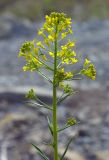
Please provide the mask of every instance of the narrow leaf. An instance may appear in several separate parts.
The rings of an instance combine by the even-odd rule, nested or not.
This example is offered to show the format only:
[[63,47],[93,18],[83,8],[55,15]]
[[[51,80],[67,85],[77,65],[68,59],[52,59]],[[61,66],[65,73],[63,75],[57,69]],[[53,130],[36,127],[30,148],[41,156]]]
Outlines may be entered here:
[[74,91],[72,92],[68,94],[67,94],[58,100],[57,104],[59,104],[65,100],[67,98],[75,93],[79,92],[78,91]]
[[44,74],[40,71],[38,69],[39,74],[44,78],[51,83],[52,83],[52,80],[49,78]]
[[48,158],[42,150],[41,152],[41,149],[35,145],[33,144],[32,144],[35,149],[37,150],[41,157],[45,160],[50,160]]
[[26,103],[32,104],[38,106],[43,107],[43,105],[36,102],[30,101],[26,101]]
[[38,108],[39,107],[41,107],[51,110],[53,109],[48,106],[40,104],[36,102],[29,101],[26,103],[29,103],[33,105]]
[[62,159],[64,158],[69,146],[73,139],[73,137],[71,137],[66,146],[66,148],[62,156],[61,156],[60,160],[64,160]]
[[60,98],[58,102],[57,103],[59,104],[63,101],[69,96],[71,95],[69,94],[65,95],[64,97]]
[[53,137],[53,132],[51,126],[50,118],[47,116],[47,120],[50,132]]
[[38,98],[37,97],[37,101],[41,103],[43,105],[49,108],[50,108],[50,106]]

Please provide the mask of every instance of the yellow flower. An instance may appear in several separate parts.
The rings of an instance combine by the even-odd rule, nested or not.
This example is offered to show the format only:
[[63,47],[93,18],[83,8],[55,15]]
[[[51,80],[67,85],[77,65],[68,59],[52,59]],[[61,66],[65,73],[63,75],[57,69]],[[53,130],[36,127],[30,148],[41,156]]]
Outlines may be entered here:
[[59,87],[63,89],[64,87],[64,82],[59,82]]
[[44,49],[45,49],[45,48],[41,41],[40,41],[36,43],[38,47],[40,47]]
[[63,39],[67,36],[66,32],[61,34],[62,39]]
[[47,27],[47,31],[51,33],[54,29],[52,26],[51,28]]
[[51,52],[50,50],[49,55],[52,57],[54,57],[54,52]]
[[34,64],[40,65],[41,64],[37,58],[33,57],[32,60]]
[[23,66],[23,70],[24,72],[29,70],[29,67],[27,66]]
[[71,41],[73,42],[69,41],[67,45],[69,47],[74,47],[75,46],[75,42]]
[[40,41],[36,43],[38,45],[36,46],[41,46],[42,44],[42,42]]
[[73,73],[71,72],[66,72],[66,79],[69,79],[73,77]]
[[53,42],[54,41],[54,37],[50,35],[49,34],[48,39]]
[[78,59],[76,58],[71,58],[71,62],[74,64],[78,62]]
[[68,33],[71,34],[73,34],[73,31],[70,29],[68,29]]
[[81,74],[82,74],[88,77],[93,80],[97,79],[96,78],[96,70],[93,64],[92,63],[87,67],[89,68],[83,68],[85,69],[81,70]]
[[69,64],[69,59],[67,57],[66,59],[62,59],[62,64],[67,63],[65,64]]
[[64,73],[64,68],[61,68],[60,71],[60,73]]
[[31,53],[27,53],[29,54],[25,54],[25,59],[26,61],[30,61],[32,58],[32,57]]
[[65,45],[66,46],[61,46],[62,50],[67,50],[67,46]]
[[90,60],[86,58],[84,62],[84,67],[90,64],[92,62]]
[[55,18],[51,18],[52,23],[55,23]]
[[43,30],[39,30],[38,33],[38,35],[43,35]]
[[20,51],[18,55],[18,57],[25,57],[25,53],[23,53]]
[[[34,41],[27,41],[23,43],[20,49],[20,54],[22,53],[26,53],[31,51],[33,49],[34,45]],[[19,56],[20,56],[21,55],[19,55]]]
[[71,25],[72,21],[71,23],[71,18],[66,18],[66,23],[67,25]]
[[47,37],[46,39],[45,37],[44,42],[49,48],[50,44],[50,43]]
[[71,54],[71,56],[76,56],[76,52],[74,51],[72,51]]
[[45,17],[47,23],[50,24],[51,22],[51,16],[50,18],[47,14]]
[[42,55],[43,60],[45,60],[46,62],[47,58],[45,55],[44,55]]
[[39,48],[34,48],[34,51],[35,55],[38,55]]

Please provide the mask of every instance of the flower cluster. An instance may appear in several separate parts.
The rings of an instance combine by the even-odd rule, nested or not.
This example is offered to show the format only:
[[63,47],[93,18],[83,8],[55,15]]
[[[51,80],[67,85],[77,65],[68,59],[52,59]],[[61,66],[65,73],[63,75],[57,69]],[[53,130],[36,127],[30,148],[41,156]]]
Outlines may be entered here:
[[[45,18],[45,22],[43,26],[39,31],[38,34],[42,36],[44,38],[44,42],[48,45],[50,40],[51,42],[55,41],[56,36],[58,38],[60,36],[61,39],[64,39],[67,35],[72,33],[71,26],[71,18],[67,18],[66,15],[67,14],[61,13],[56,13],[54,12],[49,15],[51,16],[46,15]],[[58,26],[58,30],[57,35],[55,34],[55,30],[56,26]]]
[[19,57],[23,56],[26,61],[26,65],[23,66],[23,71],[33,71],[37,70],[42,67],[43,67],[43,65],[42,61],[44,60],[44,61],[46,60],[46,56],[43,54],[41,54],[40,49],[36,42],[34,40],[32,41],[27,41],[23,43],[20,49],[19,56]]
[[71,126],[77,124],[77,122],[75,118],[68,118],[67,122],[68,123],[66,124]]
[[[61,64],[60,66],[65,65],[74,65],[75,63],[79,63],[79,58],[78,60],[75,50],[74,52],[75,42],[71,40],[68,38],[67,42],[65,44],[61,45],[59,45],[58,41],[62,40],[68,36],[68,35],[73,33],[72,30],[71,23],[72,25],[71,18],[67,18],[66,14],[62,13],[56,13],[54,12],[49,15],[50,16],[46,15],[45,18],[45,22],[42,28],[38,31],[38,35],[42,36],[42,41],[35,40],[31,41],[27,41],[22,44],[19,54],[19,56],[23,56],[26,61],[26,65],[24,65],[23,70],[26,71],[35,71],[40,69],[41,68],[45,67],[47,69],[51,67],[47,67],[48,61],[54,59],[55,51],[53,46],[57,40],[57,62]],[[96,71],[94,65],[87,59],[86,58],[83,65],[83,69],[80,72],[81,74],[86,76],[92,79],[93,80],[95,80],[96,76]],[[75,76],[75,75],[72,74],[72,72],[65,72],[64,69],[65,68],[59,67],[57,71],[56,77],[57,79],[57,83],[61,82],[61,81],[69,79]],[[46,57],[51,56],[48,58]],[[45,54],[46,51],[46,56]]]
[[26,95],[26,98],[33,99],[31,100],[36,100],[36,96],[34,90],[32,89],[30,90],[29,91]]
[[58,52],[58,56],[60,57],[63,64],[65,63],[66,64],[74,64],[78,62],[78,59],[77,59],[75,51],[71,49],[75,46],[75,43],[74,42],[69,40],[67,43],[67,44],[61,46],[61,50]]
[[[43,37],[43,40],[41,44],[40,42],[40,47],[44,48],[45,47],[46,49],[46,44],[49,48],[51,43],[55,42],[56,38],[57,40],[61,40],[65,38],[66,38],[66,36],[73,33],[71,27],[71,18],[67,18],[65,13],[56,13],[54,12],[50,14],[50,16],[47,15],[45,18],[46,21],[45,22],[43,26],[37,33]],[[68,39],[68,42],[64,45],[60,46],[60,48],[57,52],[57,55],[60,60],[63,63],[70,64],[74,64],[78,62],[78,59],[76,58],[76,54],[72,48],[75,47],[75,42]],[[54,58],[54,50],[50,50],[52,49],[50,47],[49,55]],[[56,33],[56,29],[57,27],[57,31]]]
[[62,68],[58,70],[56,74],[56,81],[58,85],[60,81],[61,83],[63,80],[67,80],[72,78],[73,77],[73,73],[71,72],[66,72],[65,73],[64,68]]
[[59,86],[62,90],[63,88],[64,93],[67,94],[68,93],[69,94],[73,92],[73,91],[72,87],[68,84],[64,84],[63,82],[60,82]]
[[89,59],[86,58],[84,62],[83,69],[81,70],[81,74],[82,74],[92,79],[93,80],[97,79],[96,78],[96,70],[94,64],[91,63]]

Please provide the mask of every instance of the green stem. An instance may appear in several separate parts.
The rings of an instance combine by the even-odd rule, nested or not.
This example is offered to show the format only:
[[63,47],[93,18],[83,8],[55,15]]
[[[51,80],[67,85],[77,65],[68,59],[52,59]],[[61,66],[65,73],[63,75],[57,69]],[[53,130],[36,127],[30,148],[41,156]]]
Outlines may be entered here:
[[54,152],[54,160],[58,160],[58,139],[57,124],[57,93],[56,80],[57,66],[57,26],[56,24],[56,29],[55,34],[56,36],[54,44],[54,52],[55,50],[54,55],[54,70],[53,85],[53,138]]

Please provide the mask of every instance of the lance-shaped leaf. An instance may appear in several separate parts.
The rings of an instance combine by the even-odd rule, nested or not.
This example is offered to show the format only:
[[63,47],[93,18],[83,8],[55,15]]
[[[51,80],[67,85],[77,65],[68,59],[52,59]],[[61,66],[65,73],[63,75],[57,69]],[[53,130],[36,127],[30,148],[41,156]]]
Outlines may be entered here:
[[58,104],[59,104],[69,97],[70,96],[76,93],[77,92],[79,91],[72,91],[71,93],[67,94],[62,97],[60,97],[57,103]]
[[38,108],[40,107],[43,108],[41,107],[51,110],[53,109],[49,107],[50,106],[40,104],[36,102],[29,101],[25,101],[30,104],[31,104],[36,107]]
[[68,142],[66,146],[65,150],[60,159],[61,160],[63,160],[65,156],[65,155],[67,152],[69,146],[73,139],[73,137],[71,137]]
[[72,94],[66,94],[66,95],[62,97],[58,100],[57,104],[59,104],[65,100],[65,99],[71,95]]
[[32,143],[33,147],[37,150],[40,156],[45,160],[50,160],[48,158],[42,150],[38,147]]
[[52,136],[53,136],[53,132],[50,120],[50,119],[47,115],[47,120],[49,129]]
[[26,102],[29,103],[30,103],[36,106],[37,107],[42,107],[46,108],[50,110],[52,110],[52,109],[49,105],[45,103],[37,97],[33,89],[29,90],[30,91],[26,94],[26,98],[28,98],[34,101],[35,102],[29,101]]
[[51,109],[52,110],[52,108],[50,108],[50,106],[38,98],[37,97],[37,101],[43,105]]
[[53,83],[52,80],[39,70],[38,69],[38,73],[44,78],[51,83]]

